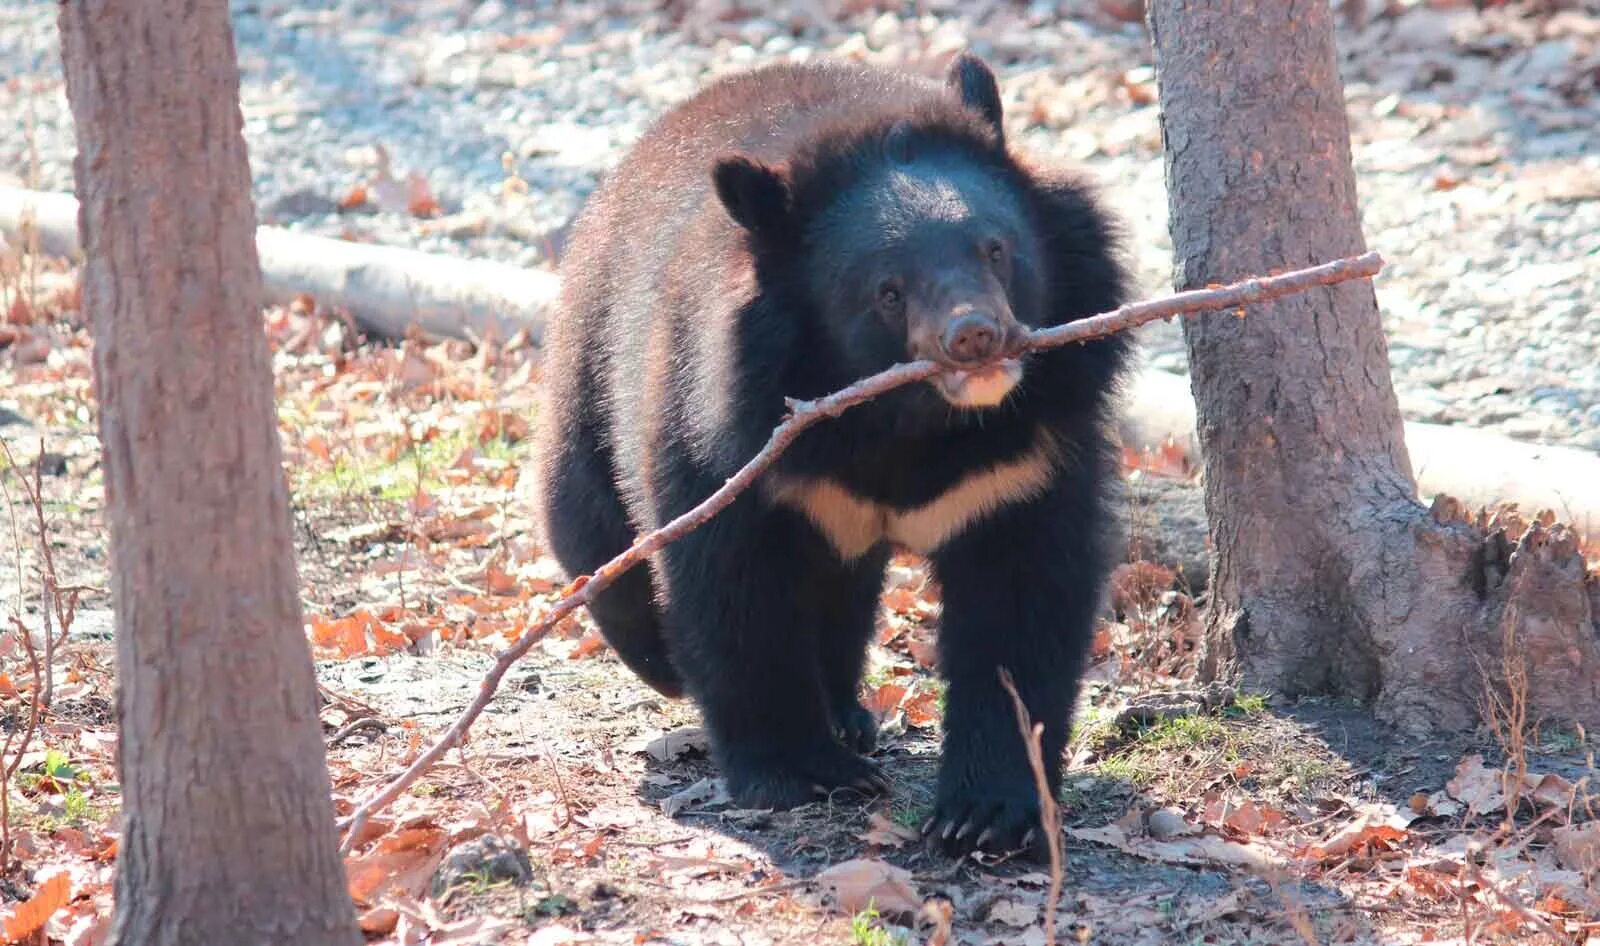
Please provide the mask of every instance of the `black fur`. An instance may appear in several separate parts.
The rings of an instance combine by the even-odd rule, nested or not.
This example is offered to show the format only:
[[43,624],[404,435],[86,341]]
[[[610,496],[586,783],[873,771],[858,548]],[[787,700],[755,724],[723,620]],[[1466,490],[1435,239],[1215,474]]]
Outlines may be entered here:
[[[541,518],[548,545],[569,573],[588,572],[623,550],[638,532],[658,526],[703,500],[764,444],[790,398],[813,398],[913,356],[956,298],[1027,328],[1058,324],[1117,307],[1125,291],[1108,221],[1079,182],[1025,165],[1001,140],[998,88],[980,59],[959,57],[944,83],[848,64],[778,65],[722,79],[667,114],[641,140],[586,206],[565,258],[562,306],[548,333],[540,443]],[[1052,785],[1108,567],[1106,492],[1115,475],[1104,412],[1126,345],[1117,337],[1026,356],[1021,384],[995,408],[957,409],[930,383],[899,390],[807,431],[779,461],[774,476],[824,478],[895,511],[932,502],[964,477],[1024,455],[1042,430],[1053,434],[1063,460],[1041,493],[970,522],[929,554],[945,594],[939,660],[948,685],[944,751],[932,828],[949,849],[1014,847],[1038,822],[1038,802],[1013,711],[996,673],[1008,667],[1034,719],[1042,722]],[[846,562],[807,516],[774,500],[764,483],[598,598],[592,612],[626,665],[665,694],[693,696],[711,729],[715,754],[739,805],[788,807],[839,787],[883,787],[868,752],[876,733],[856,694],[889,548],[883,543]]]

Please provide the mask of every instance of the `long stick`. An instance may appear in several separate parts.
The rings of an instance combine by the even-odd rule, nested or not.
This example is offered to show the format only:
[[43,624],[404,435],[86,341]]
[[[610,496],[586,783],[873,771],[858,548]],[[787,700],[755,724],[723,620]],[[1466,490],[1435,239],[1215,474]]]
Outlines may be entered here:
[[[494,696],[505,673],[561,620],[660,549],[702,525],[749,487],[806,428],[898,387],[932,377],[943,369],[932,361],[918,361],[898,365],[814,401],[789,401],[790,415],[774,430],[765,446],[707,499],[662,527],[640,536],[628,549],[597,569],[592,576],[580,576],[567,586],[546,613],[504,651],[482,681],[478,695],[451,726],[401,774],[338,822],[346,835],[340,852],[347,852],[371,815],[390,803],[460,741]],[[1164,318],[1207,311],[1236,308],[1358,278],[1370,278],[1380,271],[1384,263],[1377,252],[1267,277],[1254,278],[1229,285],[1179,293],[1160,299],[1127,305],[1111,312],[1030,333],[1025,350],[1038,350],[1095,339]]]

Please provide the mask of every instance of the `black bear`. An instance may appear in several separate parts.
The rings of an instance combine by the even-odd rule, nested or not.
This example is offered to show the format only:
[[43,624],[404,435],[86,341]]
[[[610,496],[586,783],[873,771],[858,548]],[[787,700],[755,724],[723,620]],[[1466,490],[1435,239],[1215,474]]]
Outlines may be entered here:
[[1034,719],[1044,723],[1043,747],[1052,786],[1109,565],[1109,490],[1116,476],[1105,413],[1128,346],[1119,336],[1032,354],[1019,349],[1027,330],[1076,320],[1121,305],[1126,281],[1110,224],[1083,183],[1027,164],[1006,145],[996,78],[982,59],[960,55],[942,81],[841,62],[773,65],[718,80],[659,119],[591,197],[568,245],[559,310],[548,330],[539,438],[539,515],[547,546],[570,574],[587,573],[625,549],[637,533],[660,525],[702,501],[761,448],[786,412],[785,399],[818,397],[901,361],[933,358],[949,370],[814,426],[726,510],[597,597],[591,613],[622,661],[660,692],[697,701],[734,800],[745,807],[792,807],[839,788],[886,789],[871,752],[877,729],[857,694],[887,560],[895,546],[927,555],[943,590],[938,662],[948,687],[937,804],[926,826],[946,850],[1037,848],[1039,803],[1013,707],[997,676],[1006,667]]

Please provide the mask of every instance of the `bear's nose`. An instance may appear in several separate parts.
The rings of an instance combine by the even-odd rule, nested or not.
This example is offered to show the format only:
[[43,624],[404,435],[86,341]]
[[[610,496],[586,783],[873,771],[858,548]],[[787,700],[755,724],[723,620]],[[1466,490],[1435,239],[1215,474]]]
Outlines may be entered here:
[[983,314],[969,313],[958,317],[946,327],[941,342],[946,354],[955,362],[962,364],[982,362],[998,354],[1002,335],[1001,327],[993,318]]

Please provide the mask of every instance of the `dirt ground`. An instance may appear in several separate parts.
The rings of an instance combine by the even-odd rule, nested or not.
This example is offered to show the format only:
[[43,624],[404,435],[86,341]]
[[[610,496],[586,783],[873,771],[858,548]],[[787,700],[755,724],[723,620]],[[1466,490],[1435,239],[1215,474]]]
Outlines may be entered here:
[[[580,613],[515,666],[461,752],[454,751],[363,831],[348,860],[351,891],[372,942],[484,944],[1038,944],[1052,922],[1057,942],[1106,944],[1583,943],[1600,934],[1600,904],[1592,884],[1600,840],[1587,798],[1593,758],[1585,733],[1551,729],[1413,743],[1378,728],[1360,707],[1321,699],[1289,703],[1193,682],[1194,604],[1162,562],[1134,562],[1119,571],[1078,720],[1063,792],[1064,887],[1056,914],[1048,917],[1049,865],[926,854],[914,834],[931,801],[938,754],[940,687],[929,666],[939,618],[937,592],[916,560],[900,558],[890,572],[865,695],[885,726],[878,753],[894,792],[870,803],[821,802],[790,812],[732,810],[720,792],[690,705],[662,699],[625,672]],[[336,803],[342,814],[396,774],[470,702],[493,659],[557,593],[563,579],[537,546],[527,502],[537,368],[530,348],[417,340],[386,346],[354,338],[344,320],[309,305],[268,311],[309,638],[317,662]],[[7,902],[67,889],[45,929],[52,941],[87,946],[104,935],[118,825],[107,550],[86,341],[66,267],[45,265],[26,333],[0,348],[0,434],[13,460],[0,462],[9,518],[0,518],[0,587],[6,609],[38,632],[40,574],[81,589],[68,638],[55,655],[51,712],[29,745],[6,744],[12,776]],[[36,686],[15,632],[0,647],[5,732],[17,740]],[[1129,457],[1134,485],[1171,464]],[[28,492],[36,471],[46,525],[43,545]]]

